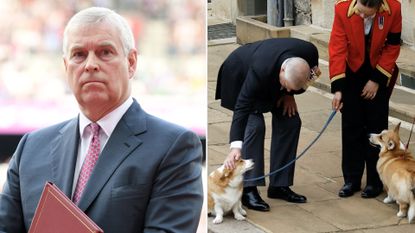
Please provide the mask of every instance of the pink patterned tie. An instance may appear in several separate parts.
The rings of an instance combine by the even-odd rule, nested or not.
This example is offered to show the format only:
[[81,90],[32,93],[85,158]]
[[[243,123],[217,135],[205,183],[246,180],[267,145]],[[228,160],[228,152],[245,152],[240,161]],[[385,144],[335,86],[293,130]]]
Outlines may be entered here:
[[77,183],[75,191],[73,197],[73,202],[77,205],[79,201],[84,189],[91,174],[98,159],[98,158],[100,151],[100,146],[99,135],[100,127],[99,125],[95,123],[91,123],[88,127],[92,133],[92,139],[88,149],[87,154],[83,163]]

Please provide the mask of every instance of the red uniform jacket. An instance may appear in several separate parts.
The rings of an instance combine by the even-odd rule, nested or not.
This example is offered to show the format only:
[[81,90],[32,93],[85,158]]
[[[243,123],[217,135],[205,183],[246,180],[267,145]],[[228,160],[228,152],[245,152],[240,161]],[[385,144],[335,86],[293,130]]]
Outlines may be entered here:
[[[345,77],[346,65],[355,73],[363,64],[365,57],[365,48],[364,19],[358,15],[358,11],[356,7],[357,0],[339,0],[335,6],[335,15],[329,45],[329,69],[332,88],[332,92],[341,91]],[[382,5],[374,17],[371,32],[370,57],[370,61],[373,68],[373,73],[369,79],[381,84],[388,85],[394,69],[400,50],[400,38],[402,25],[401,4],[396,0],[383,0]]]

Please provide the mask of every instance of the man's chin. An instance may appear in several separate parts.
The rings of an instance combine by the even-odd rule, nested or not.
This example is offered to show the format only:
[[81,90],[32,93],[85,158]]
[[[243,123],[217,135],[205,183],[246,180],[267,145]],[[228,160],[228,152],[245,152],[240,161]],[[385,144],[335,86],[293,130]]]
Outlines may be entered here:
[[105,105],[109,104],[110,100],[107,95],[101,92],[97,92],[99,93],[89,93],[83,96],[82,97],[81,102],[83,102],[79,104],[90,107],[101,107]]

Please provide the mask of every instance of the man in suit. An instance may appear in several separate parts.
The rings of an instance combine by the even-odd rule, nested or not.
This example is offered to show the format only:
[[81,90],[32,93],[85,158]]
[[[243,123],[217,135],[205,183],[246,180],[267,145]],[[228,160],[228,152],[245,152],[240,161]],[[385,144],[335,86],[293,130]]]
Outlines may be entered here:
[[[245,180],[264,175],[264,148],[265,126],[263,113],[272,112],[272,133],[270,170],[276,170],[295,158],[301,125],[301,122],[293,94],[298,94],[304,92],[310,80],[319,72],[318,65],[318,51],[314,45],[302,40],[291,38],[267,39],[266,40],[244,45],[232,52],[224,62],[219,70],[216,92],[216,99],[221,99],[222,106],[233,111],[233,118],[230,131],[231,150],[225,161],[225,167],[233,167],[235,161],[241,158],[255,160],[254,169],[245,173]],[[306,197],[296,193],[288,187],[293,185],[294,165],[270,178],[270,185],[268,189],[268,197],[283,199],[290,202],[301,203],[306,202]],[[260,211],[269,211],[269,205],[263,201],[258,192],[257,186],[265,186],[265,179],[250,181],[245,181],[242,198],[242,203],[249,208]]]
[[339,0],[335,6],[335,15],[329,45],[329,67],[331,83],[331,90],[334,95],[332,102],[333,108],[342,111],[342,169],[344,181],[344,185],[339,191],[338,195],[343,198],[351,196],[361,189],[361,181],[366,166],[366,186],[361,193],[361,198],[375,198],[383,191],[383,186],[376,169],[378,159],[379,149],[370,145],[367,134],[372,133],[379,133],[388,127],[389,98],[397,77],[391,74],[397,72],[395,64],[400,52],[400,41],[402,25],[401,6],[400,2],[396,0]]
[[96,223],[107,233],[166,232],[196,232],[198,224],[203,200],[201,173],[202,151],[200,141],[196,135],[182,128],[147,114],[131,96],[131,80],[136,70],[137,58],[133,35],[127,23],[121,16],[109,9],[96,7],[86,9],[73,16],[65,28],[63,48],[67,81],[77,100],[80,110],[79,117],[25,135],[20,142],[10,162],[6,183],[0,198],[0,232],[17,233],[29,230],[45,181],[52,181],[70,198]]

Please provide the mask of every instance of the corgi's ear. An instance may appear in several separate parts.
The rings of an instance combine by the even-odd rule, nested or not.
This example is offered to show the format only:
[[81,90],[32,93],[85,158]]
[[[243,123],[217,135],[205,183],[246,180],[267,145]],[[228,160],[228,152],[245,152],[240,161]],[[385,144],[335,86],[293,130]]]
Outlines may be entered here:
[[391,140],[389,140],[388,143],[388,147],[387,147],[389,151],[394,149],[395,147],[395,143]]
[[399,134],[399,131],[401,122],[400,122],[395,126],[394,131],[395,133]]

